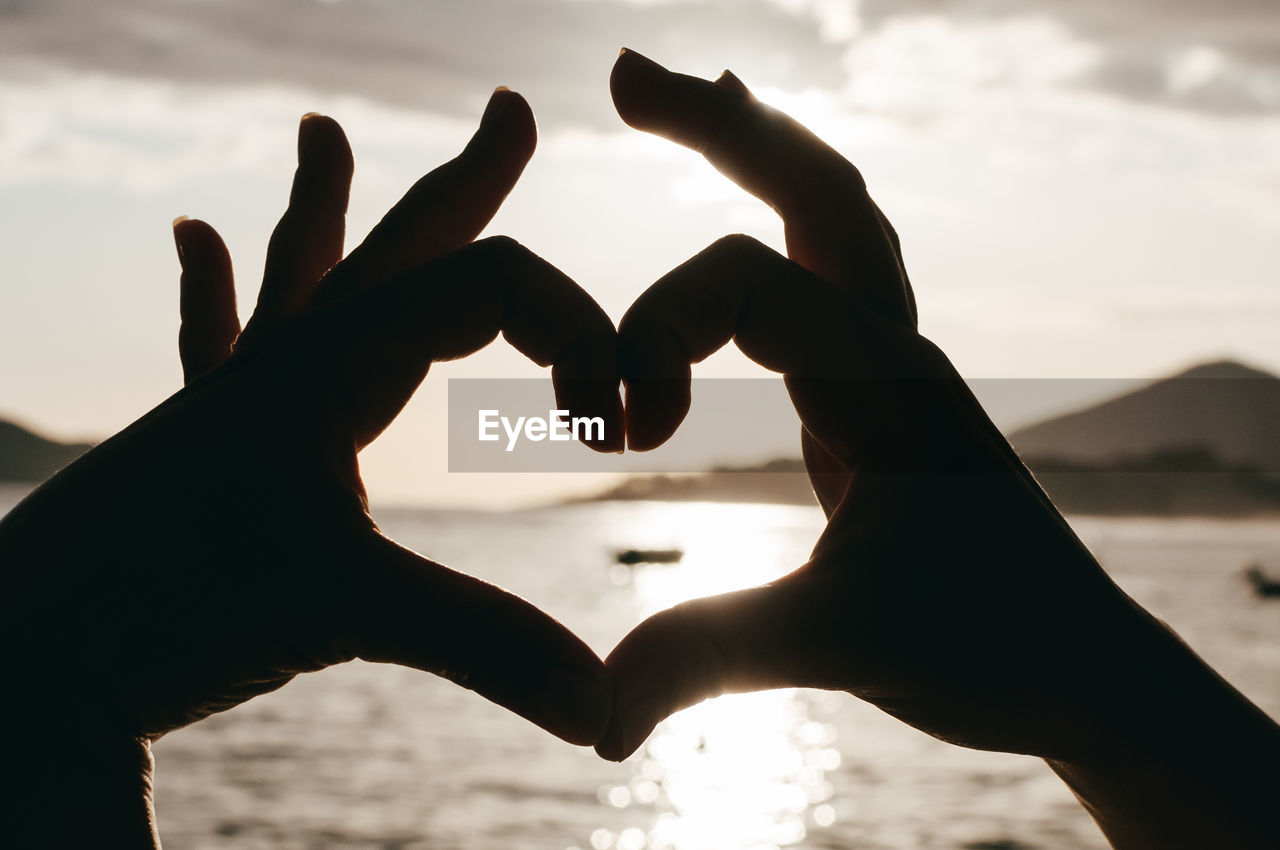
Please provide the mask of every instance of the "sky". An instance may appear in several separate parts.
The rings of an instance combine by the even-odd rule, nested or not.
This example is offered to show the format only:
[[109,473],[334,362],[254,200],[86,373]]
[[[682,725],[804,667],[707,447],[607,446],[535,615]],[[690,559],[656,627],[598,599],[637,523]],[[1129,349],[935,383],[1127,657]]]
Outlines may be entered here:
[[[267,237],[287,198],[298,116],[310,110],[332,115],[346,127],[357,161],[347,243],[352,246],[419,175],[455,154],[469,136],[494,85],[508,85],[527,96],[539,121],[539,152],[489,232],[510,234],[564,270],[593,294],[615,321],[649,283],[724,233],[745,232],[781,248],[781,226],[774,215],[691,153],[627,129],[612,110],[606,79],[620,46],[632,47],[677,70],[711,77],[729,67],[762,98],[801,119],[857,164],[900,233],[920,307],[921,327],[969,378],[1156,378],[1203,360],[1231,357],[1280,373],[1280,290],[1274,285],[1280,226],[1280,19],[1275,0],[688,0],[218,0],[0,0],[0,414],[62,438],[99,438],[121,428],[177,388],[177,264],[168,228],[177,214],[205,218],[221,230],[235,257],[241,305],[253,304]],[[398,422],[361,459],[373,502],[503,507],[599,488],[608,476],[447,474],[444,407],[448,377],[536,377],[542,372],[499,343],[468,360],[437,367]],[[728,350],[698,367],[700,377],[758,377],[762,370]]]

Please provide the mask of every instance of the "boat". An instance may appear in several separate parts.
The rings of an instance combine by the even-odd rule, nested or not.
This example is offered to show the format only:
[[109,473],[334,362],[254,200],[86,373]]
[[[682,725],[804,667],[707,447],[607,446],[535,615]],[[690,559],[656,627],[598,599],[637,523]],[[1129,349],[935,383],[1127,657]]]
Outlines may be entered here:
[[1280,580],[1270,577],[1257,562],[1248,566],[1244,573],[1246,579],[1252,586],[1256,595],[1262,598],[1280,598]]
[[618,563],[630,566],[647,563],[666,564],[678,563],[682,559],[684,552],[679,549],[628,549],[617,552],[616,559]]

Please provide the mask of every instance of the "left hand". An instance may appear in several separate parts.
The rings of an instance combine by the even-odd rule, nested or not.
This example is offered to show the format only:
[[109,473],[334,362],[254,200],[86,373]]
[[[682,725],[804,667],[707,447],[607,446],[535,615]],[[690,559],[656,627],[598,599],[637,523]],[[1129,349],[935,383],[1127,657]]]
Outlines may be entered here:
[[561,273],[508,238],[471,243],[512,188],[534,150],[533,116],[520,96],[501,90],[491,101],[478,132],[461,156],[424,177],[349,256],[340,262],[352,159],[338,124],[316,115],[303,120],[291,202],[271,240],[258,307],[240,335],[227,250],[211,227],[183,220],[174,227],[183,266],[180,350],[188,386],[47,482],[0,522],[0,554],[6,586],[0,628],[9,663],[4,717],[13,742],[10,770],[23,773],[24,791],[6,802],[6,836],[25,846],[151,846],[155,840],[150,804],[150,742],[166,733],[286,684],[296,675],[355,658],[406,665],[447,677],[575,744],[594,744],[607,726],[613,689],[606,669],[586,645],[551,617],[512,594],[433,562],[383,537],[369,514],[356,455],[392,421],[435,361],[461,357],[488,345],[499,333],[538,364],[552,366],[560,406],[607,419],[606,434],[621,438],[614,327],[595,301]]

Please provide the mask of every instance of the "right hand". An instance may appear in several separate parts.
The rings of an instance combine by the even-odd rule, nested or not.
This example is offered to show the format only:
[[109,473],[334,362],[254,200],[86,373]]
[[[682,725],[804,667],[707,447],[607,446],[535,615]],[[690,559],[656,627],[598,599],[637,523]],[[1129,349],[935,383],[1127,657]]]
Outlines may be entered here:
[[978,404],[944,354],[916,330],[915,302],[895,235],[854,166],[790,118],[760,103],[729,73],[715,83],[675,74],[629,51],[619,58],[611,81],[615,103],[625,122],[699,150],[712,165],[778,210],[785,223],[789,259],[744,236],[728,236],[659,280],[634,303],[619,326],[629,446],[642,451],[660,445],[674,432],[690,406],[690,367],[732,340],[752,360],[783,375],[804,427],[801,442],[807,470],[829,522],[806,565],[771,585],[682,604],[657,614],[632,631],[605,660],[618,682],[613,721],[597,751],[619,760],[639,747],[657,723],[678,709],[726,692],[797,686],[847,691],[937,738],[975,748],[1067,757],[1095,746],[1128,683],[1163,656],[1147,650],[1177,643],[1111,581],[1068,526]]

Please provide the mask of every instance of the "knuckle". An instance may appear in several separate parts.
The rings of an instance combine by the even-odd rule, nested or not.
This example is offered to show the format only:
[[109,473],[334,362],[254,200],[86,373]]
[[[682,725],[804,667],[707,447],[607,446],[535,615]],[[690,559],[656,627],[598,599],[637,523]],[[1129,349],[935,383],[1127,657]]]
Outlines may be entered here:
[[476,241],[467,246],[462,250],[488,254],[501,259],[512,259],[528,256],[533,253],[513,237],[503,234],[487,237]]
[[949,377],[956,374],[954,367],[945,352],[934,342],[923,336],[918,336],[915,345],[915,355],[926,374],[936,377]]
[[731,258],[748,257],[755,257],[770,251],[765,245],[753,237],[740,233],[722,236],[712,244],[706,253],[718,258],[725,257]]

